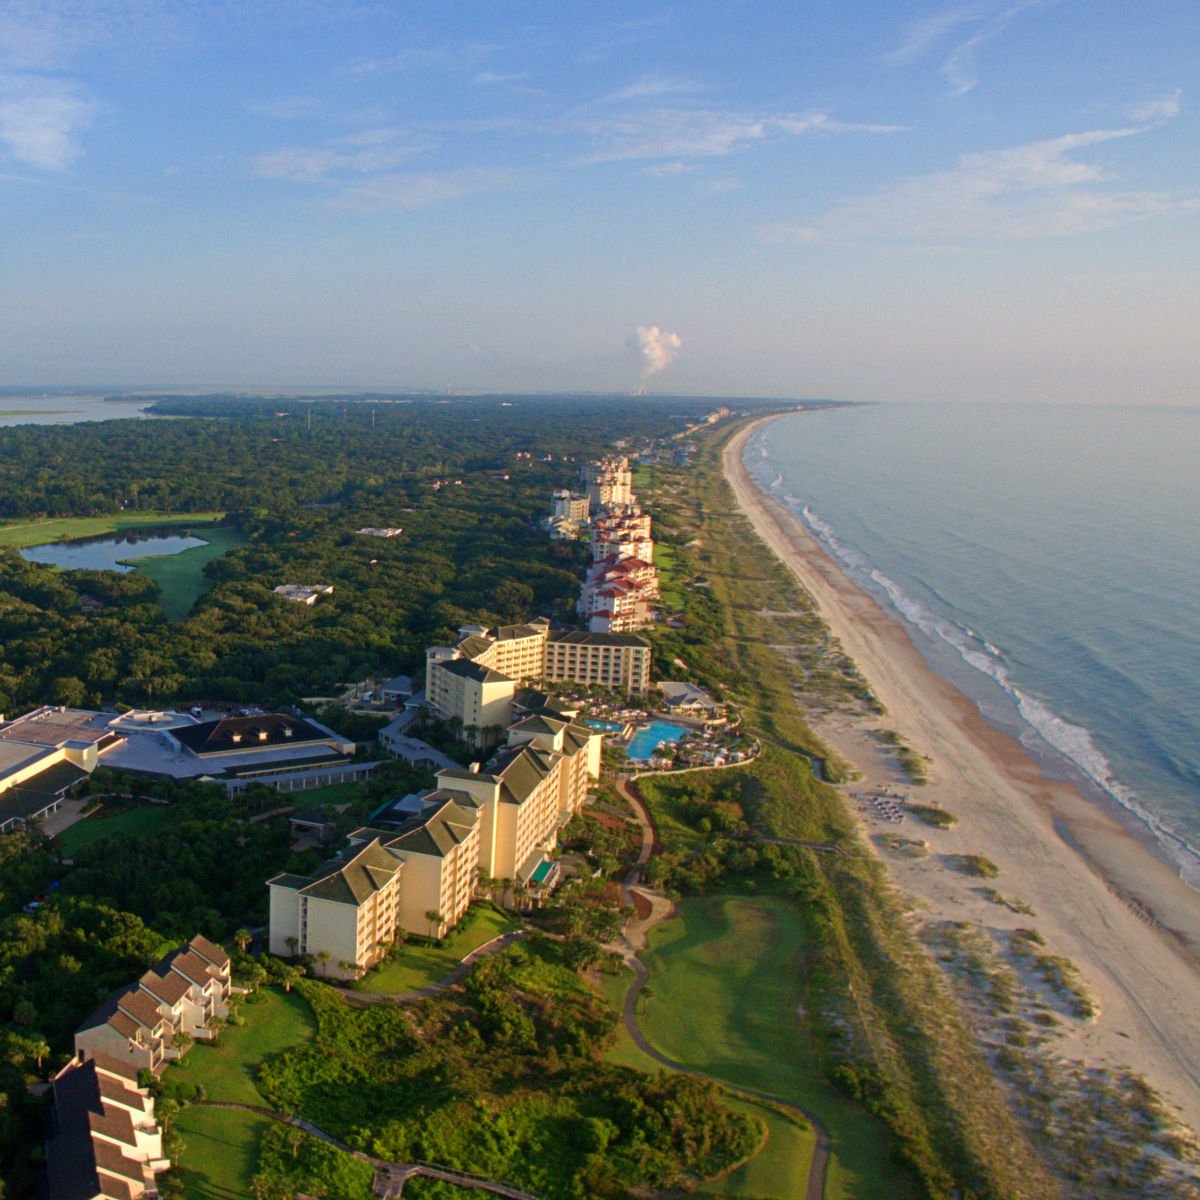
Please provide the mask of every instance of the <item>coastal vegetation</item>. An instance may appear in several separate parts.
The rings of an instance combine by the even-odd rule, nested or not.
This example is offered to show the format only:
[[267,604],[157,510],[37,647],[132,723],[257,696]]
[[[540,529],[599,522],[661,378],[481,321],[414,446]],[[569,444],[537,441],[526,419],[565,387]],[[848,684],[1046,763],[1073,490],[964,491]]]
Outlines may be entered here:
[[[786,903],[790,921],[804,931],[805,953],[795,968],[801,979],[803,1020],[791,1053],[821,1063],[820,1081],[878,1118],[888,1129],[893,1195],[904,1187],[925,1196],[1045,1197],[1057,1191],[1026,1130],[1019,1123],[942,975],[917,942],[904,905],[859,837],[842,797],[821,780],[844,774],[804,722],[796,698],[817,711],[873,712],[873,699],[853,669],[828,670],[838,659],[808,599],[735,513],[717,468],[720,433],[701,446],[691,473],[659,468],[656,486],[644,498],[657,513],[660,497],[672,505],[676,535],[709,585],[688,592],[682,631],[656,634],[661,656],[680,657],[696,680],[724,690],[768,744],[760,759],[735,771],[638,781],[656,819],[663,852],[650,862],[651,877],[680,894],[776,894]],[[863,1141],[882,1144],[863,1117],[849,1122],[818,1095],[809,1106],[829,1124],[837,1156]],[[715,646],[701,659],[680,635],[692,627],[694,610]],[[738,804],[746,828],[736,836],[727,822],[735,810],[716,806]],[[714,808],[702,829],[704,801]]]
[[908,804],[906,808],[907,812],[917,820],[930,827],[940,829],[948,829],[957,823],[957,817],[952,813],[941,808],[929,805]]

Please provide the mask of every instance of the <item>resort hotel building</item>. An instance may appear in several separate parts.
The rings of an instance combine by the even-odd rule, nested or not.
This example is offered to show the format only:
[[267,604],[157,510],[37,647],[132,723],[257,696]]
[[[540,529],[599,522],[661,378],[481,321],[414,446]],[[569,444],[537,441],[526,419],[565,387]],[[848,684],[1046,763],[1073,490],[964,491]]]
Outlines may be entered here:
[[559,828],[584,804],[589,780],[599,776],[602,735],[569,720],[543,714],[521,721],[508,730],[508,742],[487,764],[439,770],[436,790],[388,804],[373,814],[372,823],[351,833],[344,851],[309,876],[282,874],[271,879],[269,949],[272,954],[316,956],[324,974],[352,979],[380,961],[399,930],[441,938],[465,915],[481,875],[525,883],[535,874],[555,845]]
[[530,681],[565,682],[601,686],[636,694],[645,692],[650,684],[651,648],[649,640],[634,634],[553,630],[543,617],[525,624],[488,630],[478,626],[463,626],[459,631],[462,640],[457,645],[431,647],[426,653],[426,692],[428,704],[445,720],[458,719],[469,741],[477,745],[495,741],[513,720],[513,698],[519,685]]

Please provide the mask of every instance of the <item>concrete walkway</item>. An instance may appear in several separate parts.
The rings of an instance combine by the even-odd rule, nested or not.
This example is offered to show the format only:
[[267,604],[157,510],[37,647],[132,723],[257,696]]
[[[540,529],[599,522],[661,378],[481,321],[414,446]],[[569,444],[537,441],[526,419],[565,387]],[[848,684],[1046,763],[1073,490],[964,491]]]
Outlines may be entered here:
[[[624,998],[622,1015],[625,1028],[634,1042],[643,1053],[670,1070],[716,1083],[729,1092],[772,1105],[798,1115],[813,1127],[816,1139],[804,1200],[824,1200],[831,1144],[827,1130],[815,1115],[791,1102],[770,1094],[737,1086],[695,1070],[664,1055],[647,1040],[637,1023],[637,1002],[649,979],[649,970],[638,956],[646,948],[649,930],[675,913],[675,907],[665,895],[641,884],[642,869],[649,860],[658,840],[648,811],[632,782],[622,778],[617,781],[618,791],[632,806],[642,831],[642,845],[637,859],[623,878],[621,886],[622,901],[633,907],[635,893],[650,902],[651,910],[645,918],[636,919],[625,926],[621,943],[608,947],[617,951],[635,976]],[[841,848],[821,846],[835,851]]]
[[476,961],[483,957],[498,953],[516,941],[527,936],[529,930],[519,929],[499,935],[471,951],[445,976],[431,984],[407,992],[395,993],[375,993],[344,989],[339,989],[344,998],[350,1003],[365,1006],[387,1002],[416,1000],[446,991],[464,978]]

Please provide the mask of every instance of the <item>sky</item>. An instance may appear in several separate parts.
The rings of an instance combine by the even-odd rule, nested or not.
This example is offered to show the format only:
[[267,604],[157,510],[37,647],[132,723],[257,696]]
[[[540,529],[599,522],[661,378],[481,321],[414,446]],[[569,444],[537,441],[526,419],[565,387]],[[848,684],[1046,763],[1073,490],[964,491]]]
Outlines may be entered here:
[[320,0],[0,0],[0,386],[647,391],[877,400],[1198,403],[1200,388],[1200,5],[1191,0],[797,0],[755,3],[324,2]]

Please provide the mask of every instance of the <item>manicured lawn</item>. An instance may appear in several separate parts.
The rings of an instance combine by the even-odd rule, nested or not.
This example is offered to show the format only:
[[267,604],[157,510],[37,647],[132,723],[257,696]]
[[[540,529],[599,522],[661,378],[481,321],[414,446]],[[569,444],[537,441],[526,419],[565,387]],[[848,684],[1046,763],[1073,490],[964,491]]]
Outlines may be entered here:
[[157,832],[178,818],[178,812],[169,805],[147,805],[132,809],[128,809],[106,816],[103,807],[96,816],[87,817],[66,829],[53,840],[62,854],[69,856],[82,847],[107,837],[120,836],[143,836]]
[[460,926],[447,937],[442,946],[404,946],[394,960],[369,973],[359,984],[359,990],[375,993],[394,994],[411,991],[436,982],[451,972],[468,953],[499,935],[519,927],[519,922],[490,904],[475,904]]
[[243,537],[235,530],[220,527],[193,530],[195,535],[202,538],[206,544],[176,554],[141,558],[131,562],[137,572],[153,580],[160,588],[159,604],[172,620],[181,620],[188,615],[196,600],[212,586],[202,570],[206,564],[245,542]]
[[[803,1194],[815,1139],[812,1130],[774,1108],[730,1097],[725,1103],[736,1110],[748,1113],[766,1125],[768,1137],[765,1146],[751,1161],[724,1178],[702,1186],[699,1190],[704,1195],[753,1197],[757,1200],[789,1200]],[[623,1022],[618,1026],[614,1043],[606,1055],[609,1061],[652,1074],[665,1069],[638,1048],[627,1033]],[[601,993],[617,1013],[621,1013],[625,993],[633,974],[623,967],[614,975],[601,975],[597,982]]]
[[363,784],[348,782],[288,794],[298,808],[313,805],[338,805],[352,802],[361,795]]
[[[883,1128],[825,1082],[799,1012],[802,1001],[801,977],[804,937],[800,921],[790,903],[781,897],[716,895],[683,899],[679,917],[655,929],[645,960],[650,970],[650,994],[640,1017],[641,1027],[651,1042],[665,1054],[718,1079],[775,1095],[815,1113],[828,1126],[833,1144],[827,1199],[889,1196],[889,1177]],[[802,1179],[808,1170],[806,1162],[796,1175]]]
[[761,1151],[747,1163],[723,1178],[701,1186],[699,1192],[705,1195],[727,1197],[747,1197],[756,1200],[791,1200],[804,1194],[809,1166],[815,1142],[815,1136],[811,1128],[771,1107],[740,1100],[729,1100],[728,1105],[735,1110],[748,1113],[767,1127],[767,1141]]
[[257,1169],[258,1145],[262,1133],[271,1123],[269,1119],[245,1112],[191,1105],[177,1117],[177,1126],[185,1145],[181,1161],[185,1197],[189,1200],[241,1200],[252,1195],[251,1183]]
[[20,548],[59,540],[101,536],[126,528],[148,527],[163,524],[195,526],[220,520],[225,514],[221,512],[202,512],[198,513],[159,513],[117,514],[99,517],[79,518],[57,518],[0,525],[0,545]]
[[215,1047],[199,1042],[193,1045],[183,1060],[170,1067],[167,1079],[203,1085],[207,1099],[222,1100],[261,1105],[267,1104],[254,1083],[256,1069],[266,1059],[309,1040],[315,1029],[315,1021],[307,1002],[296,992],[286,993],[274,988],[262,988],[258,1002],[243,1001],[241,1012],[246,1019],[244,1026],[227,1026]]

